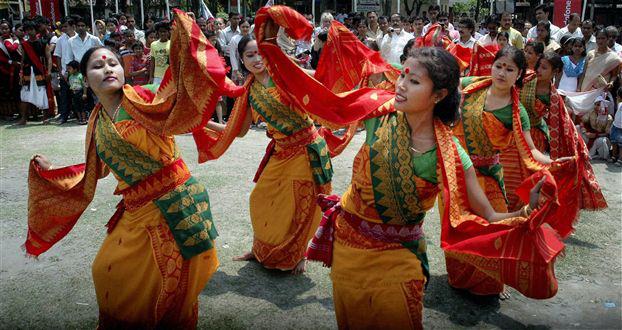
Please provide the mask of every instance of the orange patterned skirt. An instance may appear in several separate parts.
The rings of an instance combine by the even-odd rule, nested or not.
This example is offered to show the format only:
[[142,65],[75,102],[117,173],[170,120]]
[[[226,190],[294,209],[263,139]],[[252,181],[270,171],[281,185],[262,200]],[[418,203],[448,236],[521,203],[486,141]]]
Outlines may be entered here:
[[170,230],[158,207],[151,202],[134,211],[126,210],[114,229],[105,239],[93,263],[92,271],[99,308],[99,328],[196,328],[198,314],[198,296],[218,266],[218,259],[214,248],[187,260],[183,259]]

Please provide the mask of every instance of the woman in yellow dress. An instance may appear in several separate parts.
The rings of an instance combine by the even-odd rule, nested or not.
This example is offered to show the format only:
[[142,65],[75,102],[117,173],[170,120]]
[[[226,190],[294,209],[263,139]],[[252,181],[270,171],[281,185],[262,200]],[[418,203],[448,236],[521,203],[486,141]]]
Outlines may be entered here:
[[80,67],[87,82],[100,101],[92,113],[86,135],[86,163],[62,168],[54,167],[44,156],[35,156],[31,162],[29,177],[29,231],[25,246],[28,253],[39,256],[68,233],[93,198],[98,179],[112,172],[118,181],[115,194],[124,196],[107,225],[108,233],[93,263],[92,271],[99,308],[99,328],[195,328],[198,315],[198,296],[218,265],[214,241],[217,236],[206,189],[192,177],[179,152],[173,135],[192,131],[206,125],[220,94],[239,95],[241,90],[226,79],[224,66],[219,65],[217,52],[200,33],[199,29],[186,14],[177,11],[171,45],[179,51],[171,55],[171,66],[160,86],[133,87],[124,84],[124,71],[117,54],[104,47],[92,48],[84,54]]

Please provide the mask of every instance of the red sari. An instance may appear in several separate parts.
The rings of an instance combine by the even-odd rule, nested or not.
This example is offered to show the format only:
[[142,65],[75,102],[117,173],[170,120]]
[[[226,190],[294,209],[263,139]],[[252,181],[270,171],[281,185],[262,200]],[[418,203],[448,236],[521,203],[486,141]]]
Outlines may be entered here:
[[469,76],[491,76],[491,71],[492,65],[494,61],[494,58],[499,49],[498,44],[491,44],[484,46],[477,42],[476,42],[473,49],[472,54],[470,65],[469,64],[470,69]]

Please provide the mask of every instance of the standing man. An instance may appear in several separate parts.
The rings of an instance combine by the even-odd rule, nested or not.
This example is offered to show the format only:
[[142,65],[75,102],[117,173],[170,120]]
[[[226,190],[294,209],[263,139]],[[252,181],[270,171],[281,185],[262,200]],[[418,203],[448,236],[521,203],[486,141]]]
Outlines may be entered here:
[[170,23],[167,21],[163,21],[156,23],[155,28],[158,34],[159,39],[151,43],[151,53],[152,60],[150,64],[150,75],[149,84],[160,84],[165,73],[169,65],[170,47]]
[[380,37],[380,39],[383,35],[382,31],[378,23],[378,16],[376,12],[375,11],[371,11],[367,13],[368,28],[367,30],[366,37],[371,39],[376,40]]
[[[434,24],[438,22],[438,13],[439,15],[441,9],[439,5],[431,5],[428,10],[428,14],[430,21],[429,23],[424,26],[422,31],[422,35],[425,35],[430,27]],[[453,31],[454,27],[450,22],[447,27],[446,26],[447,30]]]
[[519,49],[524,49],[524,40],[522,34],[517,30],[512,27],[512,13],[508,12],[509,11],[504,11],[501,15],[501,27],[499,28],[499,32],[508,32],[509,36],[509,43],[513,46]]
[[221,33],[224,44],[221,44],[225,54],[225,58],[229,61],[228,65],[230,65],[230,54],[229,45],[233,36],[241,34],[239,27],[240,18],[240,14],[233,12],[229,12],[229,26],[223,29]]
[[580,15],[576,13],[571,13],[569,19],[568,24],[564,27],[559,30],[552,38],[553,38],[559,43],[563,35],[570,35],[571,38],[583,37],[583,35],[580,27],[581,25],[581,19]]
[[72,50],[68,40],[76,35],[75,28],[76,23],[74,18],[70,16],[65,16],[61,21],[61,29],[63,32],[57,41],[53,54],[55,63],[60,70],[60,77],[59,81],[60,85],[59,95],[57,99],[60,116],[58,119],[59,124],[63,124],[66,123],[70,114],[70,92],[67,77],[67,64],[74,60]]
[[474,43],[475,45],[476,40],[473,35],[475,29],[475,25],[473,20],[467,17],[460,19],[459,24],[459,29],[458,27],[460,38],[453,41],[455,43],[465,48],[473,49]]
[[[546,4],[540,4],[535,9],[535,14],[537,22],[543,21],[550,24],[550,37],[555,36],[559,32],[560,28],[556,26],[551,22],[549,21],[549,17],[552,9]],[[537,26],[533,26],[529,31],[527,37],[529,39],[537,39]]]
[[381,56],[390,64],[400,64],[400,56],[402,55],[404,47],[408,41],[415,37],[403,30],[403,18],[398,14],[393,14],[391,17],[391,27],[383,37],[380,47]]
[[423,18],[419,16],[415,16],[410,19],[410,21],[413,31],[413,36],[416,38],[421,37],[423,36],[423,32],[424,22]]
[[585,47],[586,53],[594,49],[596,49],[597,45],[596,44],[596,39],[594,35],[594,22],[590,20],[585,20],[582,24],[581,29],[583,36],[584,41],[585,43]]
[[619,35],[619,32],[616,26],[610,25],[605,28],[608,40],[608,47],[614,51],[618,56],[622,57],[622,45],[621,45],[616,41]]
[[85,52],[91,48],[103,45],[98,38],[87,32],[87,24],[86,20],[82,17],[76,16],[75,20],[76,22],[76,30],[77,34],[69,39],[69,44],[71,48],[73,59],[80,62]]
[[143,43],[143,46],[145,43],[145,32],[137,28],[136,27],[135,23],[136,23],[135,17],[133,15],[129,15],[128,14],[126,23],[127,25],[127,30],[133,31],[135,39]]

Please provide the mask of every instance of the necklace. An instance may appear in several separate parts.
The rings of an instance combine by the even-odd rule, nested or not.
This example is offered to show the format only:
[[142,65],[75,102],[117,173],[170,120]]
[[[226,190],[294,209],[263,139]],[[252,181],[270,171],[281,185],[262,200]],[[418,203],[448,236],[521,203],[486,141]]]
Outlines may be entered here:
[[113,123],[115,121],[117,116],[119,112],[121,107],[121,103],[119,103],[119,104],[116,108],[113,114],[112,119]]

